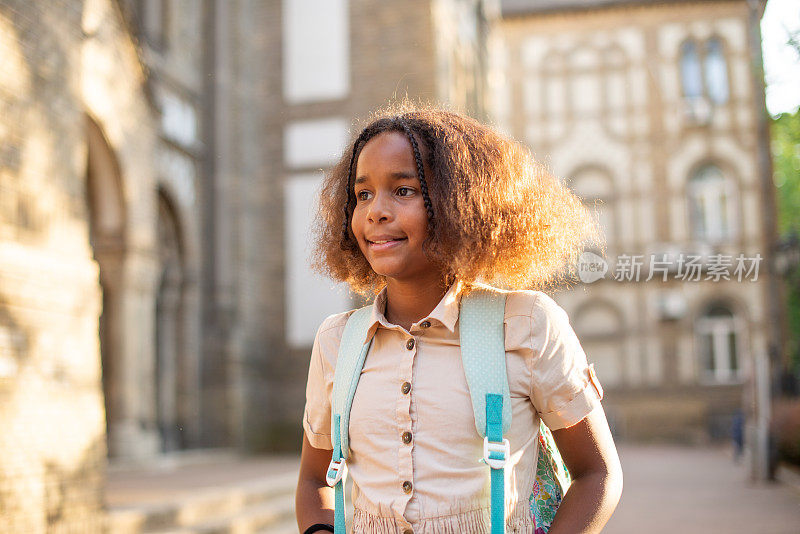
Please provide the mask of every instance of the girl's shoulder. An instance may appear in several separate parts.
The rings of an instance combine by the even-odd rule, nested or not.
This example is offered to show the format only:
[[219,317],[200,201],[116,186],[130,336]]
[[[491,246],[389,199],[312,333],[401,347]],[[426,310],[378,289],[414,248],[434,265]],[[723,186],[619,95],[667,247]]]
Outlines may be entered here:
[[547,294],[539,290],[515,290],[506,292],[506,296],[505,319],[521,316],[530,317],[532,321],[538,322],[545,321],[560,321],[569,320],[566,311],[551,297]]
[[332,331],[343,330],[349,318],[357,309],[353,309],[348,311],[332,314],[325,318],[319,326],[317,336],[327,334]]
[[331,366],[335,366],[338,355],[339,348],[345,327],[350,317],[357,309],[353,309],[346,311],[330,315],[322,322],[317,331],[314,343],[314,349],[311,354],[317,353],[324,360],[328,362]]
[[341,337],[347,322],[350,317],[357,309],[350,310],[330,315],[323,320],[318,329],[316,336],[318,342],[324,340],[336,340],[337,345]]

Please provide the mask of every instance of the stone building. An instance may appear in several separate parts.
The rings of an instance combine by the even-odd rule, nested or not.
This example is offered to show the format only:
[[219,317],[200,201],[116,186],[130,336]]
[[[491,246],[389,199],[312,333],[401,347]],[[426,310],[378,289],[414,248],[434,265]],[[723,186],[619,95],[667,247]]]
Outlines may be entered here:
[[391,99],[411,98],[445,101],[480,116],[486,113],[487,42],[494,3],[472,0],[427,0],[372,2],[365,0],[293,0],[262,2],[163,0],[61,0],[54,2],[0,0],[0,429],[0,532],[96,532],[102,530],[102,491],[106,465],[149,464],[194,448],[296,449],[300,442],[303,389],[311,343],[321,318],[351,305],[350,295],[308,271],[306,257],[311,200],[322,173],[350,137],[353,120]]
[[[155,231],[157,174],[153,164],[159,139],[157,121],[144,88],[146,73],[115,4],[101,0],[82,2],[0,2],[0,151],[0,426],[0,532],[26,532],[98,530],[107,446],[100,349],[111,347],[118,356],[111,379],[127,372],[152,350],[148,344],[154,325],[154,301],[142,297],[153,294],[158,272]],[[109,415],[123,422],[124,433],[138,436],[144,448],[152,446],[145,438],[145,406],[139,403],[140,388],[150,387],[136,375],[125,388],[115,388]],[[120,332],[116,324],[104,324],[102,340],[97,332],[103,306],[110,316],[141,325],[138,333]],[[100,284],[113,286],[104,297]]]
[[[280,237],[268,251],[273,271],[264,280],[272,292],[264,301],[276,306],[269,315],[255,309],[252,346],[255,358],[266,363],[272,386],[252,392],[257,406],[274,406],[277,421],[269,422],[261,409],[247,422],[252,428],[268,423],[270,430],[259,433],[274,443],[281,439],[272,432],[299,437],[296,416],[303,408],[310,350],[317,328],[328,314],[352,308],[355,302],[345,287],[333,287],[331,282],[313,273],[309,267],[309,241],[315,192],[322,180],[323,170],[335,162],[351,136],[358,135],[358,122],[376,108],[407,97],[416,100],[445,102],[483,117],[487,112],[488,46],[490,22],[499,14],[495,3],[471,0],[415,0],[403,2],[372,2],[365,0],[333,0],[320,3],[308,0],[285,2],[282,17],[267,34],[273,36],[272,50],[281,51],[269,56],[272,87],[265,93],[268,129],[274,136],[263,146],[271,162],[269,185],[263,203],[275,201],[274,211],[254,213],[264,226],[282,230]],[[268,358],[264,358],[264,346],[273,348]]]
[[[503,1],[479,0],[289,0],[228,2],[223,0],[60,0],[52,2],[0,1],[0,429],[0,532],[99,531],[106,465],[149,464],[198,448],[297,449],[308,359],[316,327],[326,315],[353,306],[352,295],[308,270],[308,239],[314,194],[323,175],[369,110],[404,97],[442,102],[498,123],[544,159],[597,209],[608,238],[609,277],[558,294],[607,388],[607,408],[618,434],[633,437],[722,435],[732,413],[748,398],[755,367],[780,351],[771,274],[766,267],[772,235],[772,205],[764,131],[759,128],[764,95],[750,68],[759,59],[751,52],[759,15],[744,1]],[[712,255],[763,255],[758,280],[676,281],[677,266],[644,282],[612,280],[616,256],[662,254],[673,260],[688,253],[702,254],[702,278],[713,270]]]
[[774,205],[765,118],[758,24],[765,2],[717,1],[504,0],[501,30],[505,44],[494,59],[503,69],[506,82],[495,96],[497,118],[507,131],[530,147],[594,209],[607,238],[606,276],[559,293],[556,297],[570,315],[572,323],[607,392],[604,404],[617,434],[628,438],[691,441],[728,438],[733,415],[743,406],[763,424],[763,406],[756,407],[755,391],[769,385],[769,362],[776,366],[781,344],[780,318],[775,279],[769,267],[771,245],[774,241]]

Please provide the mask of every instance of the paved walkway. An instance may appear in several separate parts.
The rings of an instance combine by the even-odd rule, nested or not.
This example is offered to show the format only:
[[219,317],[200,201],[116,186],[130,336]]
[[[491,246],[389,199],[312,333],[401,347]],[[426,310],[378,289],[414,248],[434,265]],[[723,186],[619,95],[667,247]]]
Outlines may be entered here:
[[746,533],[771,534],[800,534],[800,488],[783,484],[754,485],[749,483],[745,465],[734,463],[729,452],[722,449],[705,449],[658,446],[621,446],[619,450],[625,476],[623,496],[614,515],[604,530],[607,534],[672,534],[678,532],[685,534]]
[[[719,533],[800,534],[800,483],[754,485],[749,483],[745,463],[734,463],[729,452],[723,449],[622,445],[620,451],[625,477],[625,487],[620,505],[604,531],[608,534],[714,534]],[[246,487],[268,480],[279,484],[288,497],[286,505],[289,518],[284,525],[263,529],[269,533],[290,532],[295,529],[290,508],[298,464],[297,457],[232,459],[212,463],[146,471],[110,473],[106,495],[107,503],[113,506],[134,506],[158,502],[187,500],[203,490]]]
[[105,497],[107,505],[126,507],[170,501],[178,501],[189,499],[201,491],[243,487],[269,480],[276,480],[288,491],[293,493],[299,464],[299,457],[293,456],[253,457],[239,458],[231,457],[185,465],[178,465],[173,467],[155,466],[150,469],[133,470],[129,469],[113,469],[109,472],[106,486]]
[[222,533],[297,534],[297,527],[294,514],[294,499],[299,461],[297,456],[247,457],[199,451],[192,454],[166,458],[145,469],[113,465],[109,470],[105,494],[107,509],[105,530],[111,534],[140,534],[144,532],[167,534],[199,534]]

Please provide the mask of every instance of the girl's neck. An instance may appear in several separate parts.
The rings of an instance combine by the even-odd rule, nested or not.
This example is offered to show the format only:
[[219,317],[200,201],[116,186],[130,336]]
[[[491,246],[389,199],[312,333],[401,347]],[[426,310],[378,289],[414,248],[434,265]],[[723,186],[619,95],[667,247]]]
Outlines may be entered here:
[[401,281],[390,279],[387,284],[387,294],[385,314],[386,319],[391,323],[401,326],[408,331],[414,323],[425,317],[434,309],[444,296],[448,289],[442,278],[437,276],[428,280]]

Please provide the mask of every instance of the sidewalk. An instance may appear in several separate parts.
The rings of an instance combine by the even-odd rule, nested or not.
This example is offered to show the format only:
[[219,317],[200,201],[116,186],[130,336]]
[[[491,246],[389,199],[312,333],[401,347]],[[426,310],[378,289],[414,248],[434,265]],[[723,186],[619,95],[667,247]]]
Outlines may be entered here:
[[208,490],[224,490],[237,487],[246,487],[275,479],[277,485],[288,486],[293,491],[299,465],[299,457],[294,456],[254,457],[241,458],[232,456],[228,458],[172,467],[157,467],[149,469],[110,469],[105,492],[106,504],[112,507],[123,507],[182,500]]
[[297,530],[294,514],[294,498],[299,460],[296,456],[276,457],[219,457],[213,456],[198,462],[171,466],[155,465],[148,469],[139,469],[112,467],[109,471],[105,494],[107,510],[106,531],[110,534],[138,534],[142,533],[163,534],[294,534]]
[[[721,533],[800,534],[800,485],[775,484],[753,485],[749,483],[745,463],[733,463],[729,451],[716,448],[685,448],[670,446],[620,445],[620,449],[625,478],[625,487],[620,505],[604,531],[608,534],[712,534]],[[131,534],[143,532],[207,534],[225,532],[257,532],[263,534],[287,534],[296,532],[293,509],[293,494],[297,475],[298,457],[272,457],[268,458],[236,458],[174,468],[143,471],[114,471],[110,473],[106,496],[114,526],[108,530],[116,534]]]
[[671,534],[677,532],[689,534],[742,533],[775,534],[800,534],[800,492],[797,488],[780,483],[760,485],[749,484],[745,463],[734,463],[729,452],[724,449],[621,445],[619,450],[624,472],[624,491],[619,506],[603,532],[610,534]]

